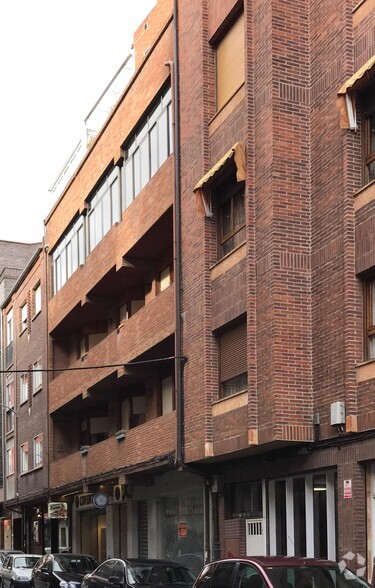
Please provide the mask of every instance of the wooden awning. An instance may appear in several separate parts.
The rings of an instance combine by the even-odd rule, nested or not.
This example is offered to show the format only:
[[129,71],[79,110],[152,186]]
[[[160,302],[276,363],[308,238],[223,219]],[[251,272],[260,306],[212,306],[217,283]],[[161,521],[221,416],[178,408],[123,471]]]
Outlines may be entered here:
[[343,128],[355,130],[357,128],[355,107],[356,93],[364,88],[370,82],[375,79],[375,56],[373,56],[354,74],[342,85],[338,92],[338,99],[337,103],[340,111],[340,126]]
[[236,168],[236,178],[238,182],[244,181],[246,177],[245,160],[245,147],[243,142],[237,142],[199,181],[195,186],[193,190],[196,196],[196,200],[198,208],[201,212],[207,216],[212,216],[210,187],[218,178],[219,174],[223,172],[230,161],[234,161]]

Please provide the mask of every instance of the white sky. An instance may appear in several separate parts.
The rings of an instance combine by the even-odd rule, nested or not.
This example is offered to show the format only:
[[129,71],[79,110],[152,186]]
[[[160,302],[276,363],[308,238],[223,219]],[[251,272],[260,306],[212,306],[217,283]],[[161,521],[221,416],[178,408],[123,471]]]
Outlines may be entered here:
[[39,242],[43,235],[43,222],[51,208],[54,200],[48,190],[80,138],[84,119],[130,51],[134,31],[155,5],[157,0],[17,0],[8,0],[0,4],[0,70],[1,82],[0,97],[0,159],[2,171],[0,198],[0,239],[24,242]]

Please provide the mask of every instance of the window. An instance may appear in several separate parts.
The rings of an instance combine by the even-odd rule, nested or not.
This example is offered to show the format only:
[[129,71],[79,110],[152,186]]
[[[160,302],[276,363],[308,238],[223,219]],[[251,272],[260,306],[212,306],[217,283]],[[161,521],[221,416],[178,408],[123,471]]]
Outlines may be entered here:
[[53,278],[53,293],[56,294],[76,270],[78,266],[84,264],[86,256],[85,251],[84,224],[83,226],[84,219],[81,215],[74,222],[59,242],[52,254]]
[[365,304],[364,313],[366,326],[365,339],[365,359],[370,359],[375,358],[375,277],[366,281],[364,286],[365,290],[365,297],[364,295]]
[[20,380],[20,404],[22,404],[28,400],[28,380],[29,380],[27,371],[21,375]]
[[81,445],[92,445],[108,439],[108,416],[101,416],[99,417],[93,417],[86,419],[82,420],[81,425],[81,429],[82,433],[81,438]]
[[26,473],[28,470],[28,454],[29,450],[27,442],[23,444],[22,444],[20,448],[20,473]]
[[375,84],[373,84],[366,93],[363,102],[363,111],[364,116],[363,119],[363,128],[364,158],[364,183],[368,183],[375,179]]
[[6,317],[6,366],[9,367],[13,362],[13,335],[14,337],[13,328],[13,309],[10,309],[7,314]]
[[172,119],[171,90],[169,87],[157,100],[155,105],[141,123],[138,129],[125,146],[125,160],[123,168],[123,186],[124,192],[122,204],[123,210],[125,210],[173,151],[172,136]]
[[219,43],[216,48],[216,80],[217,102],[217,109],[220,110],[230,99],[244,82],[245,76],[245,55],[244,46],[245,42],[244,27],[244,15],[242,14],[233,25],[222,40]]
[[13,379],[7,378],[6,385],[6,396],[5,400],[6,410],[6,434],[14,430],[14,383]]
[[125,431],[145,423],[146,419],[146,401],[145,396],[133,396],[135,397],[128,398],[121,402],[121,407],[122,427]]
[[172,274],[171,267],[172,266],[168,265],[160,271],[158,278],[158,289],[159,293],[162,292],[168,288],[172,283]]
[[34,394],[41,389],[42,385],[42,361],[40,357],[33,365],[32,380],[32,393]]
[[245,182],[237,182],[235,177],[232,174],[225,182],[217,186],[215,190],[215,196],[217,201],[218,213],[218,240],[219,258],[223,257],[245,241],[246,237],[245,220],[245,200],[244,196],[245,186]]
[[168,414],[174,410],[174,397],[173,376],[168,377],[161,380],[161,384],[162,406],[162,415]]
[[246,323],[241,323],[235,327],[221,334],[219,338],[220,364],[220,396],[225,397],[230,396],[238,392],[247,390],[247,346]]
[[43,434],[38,434],[33,440],[33,460],[34,468],[36,468],[42,466],[43,462]]
[[34,316],[41,312],[41,286],[39,283],[34,289],[33,293],[34,297]]
[[119,323],[123,322],[127,320],[137,312],[146,304],[144,299],[139,300],[134,300],[128,301],[119,307]]
[[27,302],[25,302],[20,308],[20,331],[22,332],[27,328],[27,324],[28,308]]
[[11,447],[7,449],[6,469],[6,472],[7,476],[13,475],[14,473],[14,447]]
[[115,223],[121,221],[121,213],[120,196],[118,168],[115,168],[103,181],[89,202],[90,209],[88,215],[89,243],[89,252],[91,252]]
[[231,512],[226,512],[226,518],[237,518],[241,517],[252,518],[261,518],[263,515],[262,481],[255,481],[244,484],[233,484],[231,488]]
[[87,335],[85,335],[79,339],[78,344],[78,358],[83,358],[85,355],[91,349],[106,337],[107,333],[103,332],[101,333],[94,333]]

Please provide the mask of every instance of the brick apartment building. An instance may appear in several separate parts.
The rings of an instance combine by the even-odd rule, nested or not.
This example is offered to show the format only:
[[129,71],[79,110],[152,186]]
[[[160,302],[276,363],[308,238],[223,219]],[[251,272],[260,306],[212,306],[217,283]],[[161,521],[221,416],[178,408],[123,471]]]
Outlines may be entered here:
[[47,438],[47,402],[46,379],[41,370],[46,364],[46,349],[45,274],[44,253],[39,244],[28,245],[24,244],[22,259],[12,243],[8,245],[6,252],[12,256],[12,263],[24,264],[23,271],[18,270],[18,278],[7,291],[6,295],[2,301],[3,347],[2,369],[7,372],[2,374],[3,410],[4,491],[7,508],[2,519],[2,546],[9,549],[13,546],[37,553],[42,553],[42,517],[47,508],[48,492],[48,469],[43,457],[43,443]]
[[179,558],[198,568],[204,560],[224,555],[262,553],[342,558],[350,551],[360,555],[347,563],[370,574],[375,550],[375,497],[374,309],[375,127],[375,6],[373,0],[305,0],[297,3],[292,0],[161,0],[135,33],[136,72],[46,221],[48,320],[49,410],[49,500],[68,504],[68,519],[58,519],[51,531],[51,546],[94,554],[99,559],[118,555]]

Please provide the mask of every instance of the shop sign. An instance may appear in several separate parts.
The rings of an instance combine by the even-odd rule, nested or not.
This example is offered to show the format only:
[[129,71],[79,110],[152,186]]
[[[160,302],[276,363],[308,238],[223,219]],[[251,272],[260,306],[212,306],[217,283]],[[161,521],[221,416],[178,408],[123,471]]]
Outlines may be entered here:
[[63,519],[67,518],[68,514],[68,506],[66,502],[49,502],[48,505],[48,518],[53,519]]
[[108,494],[101,492],[91,493],[79,494],[75,496],[75,502],[74,500],[76,510],[87,510],[97,508],[105,508],[108,503]]
[[178,525],[178,537],[180,538],[187,537],[187,523],[185,522],[179,522]]
[[344,499],[351,499],[352,497],[352,480],[350,479],[348,479],[343,481],[343,495]]

